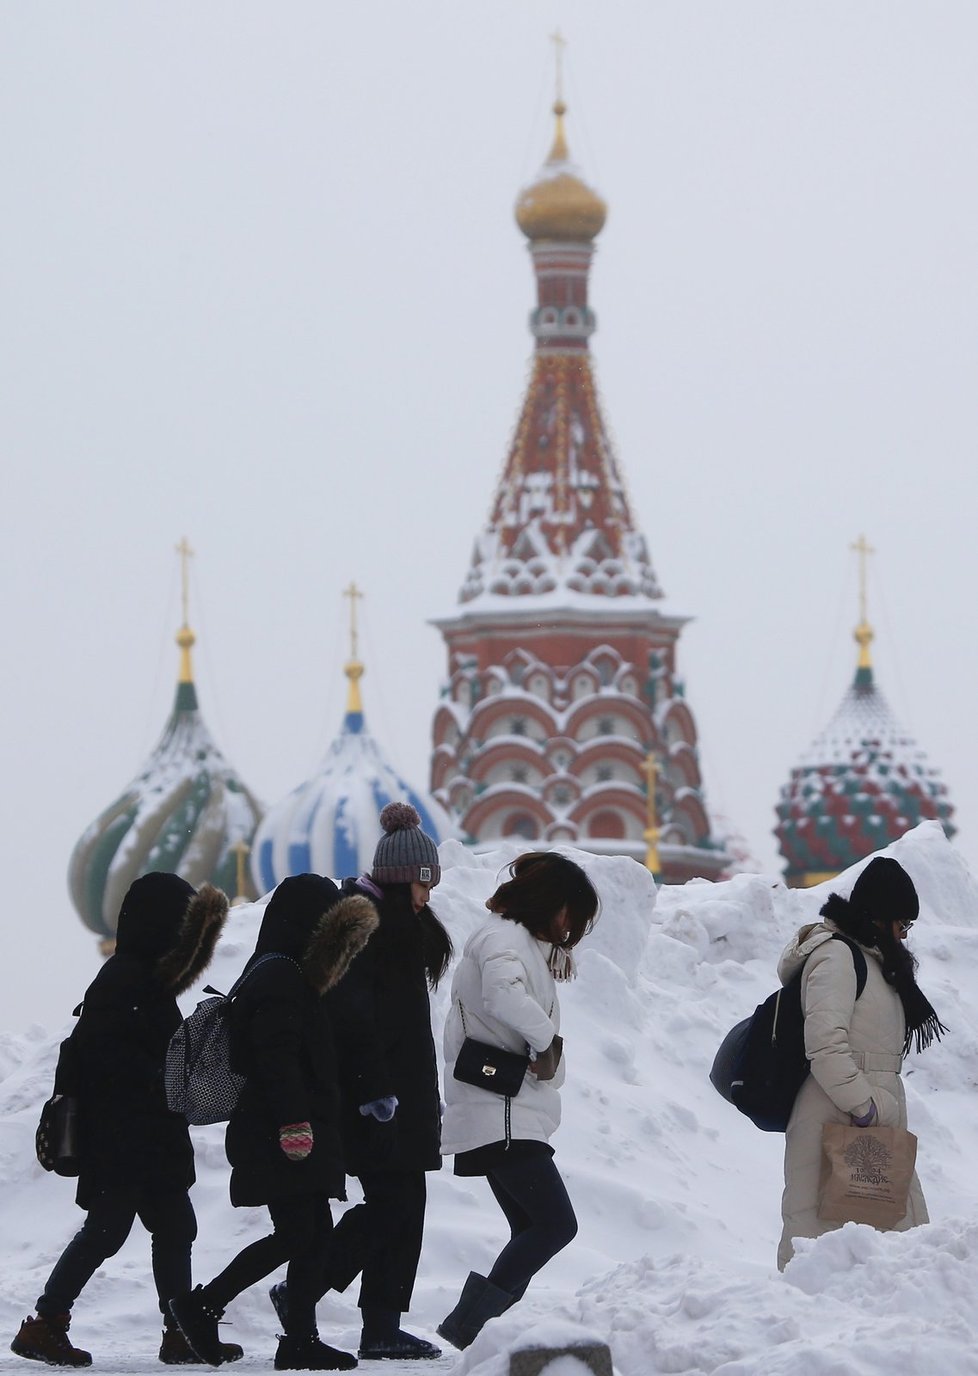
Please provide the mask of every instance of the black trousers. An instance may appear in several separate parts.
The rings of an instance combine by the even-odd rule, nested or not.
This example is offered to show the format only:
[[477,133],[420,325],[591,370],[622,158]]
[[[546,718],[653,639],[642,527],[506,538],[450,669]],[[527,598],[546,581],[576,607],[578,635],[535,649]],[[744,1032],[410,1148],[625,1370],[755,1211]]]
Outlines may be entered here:
[[143,1189],[122,1188],[97,1194],[88,1211],[86,1221],[68,1245],[53,1269],[36,1306],[38,1314],[47,1317],[68,1313],[95,1271],[124,1246],[137,1216],[150,1235],[152,1267],[161,1313],[169,1324],[168,1300],[191,1288],[191,1247],[198,1231],[194,1211],[187,1190],[155,1194]]
[[346,1211],[337,1223],[320,1287],[320,1296],[330,1289],[344,1291],[359,1274],[361,1281],[358,1303],[361,1310],[378,1309],[403,1313],[409,1309],[421,1253],[426,1205],[426,1176],[424,1170],[366,1172],[359,1177],[365,1201]]
[[274,1232],[245,1247],[218,1276],[202,1288],[206,1302],[221,1309],[246,1289],[262,1280],[287,1261],[288,1317],[286,1329],[289,1336],[306,1336],[316,1331],[315,1306],[320,1295],[324,1256],[329,1256],[332,1221],[328,1195],[319,1194],[286,1199],[268,1204]]
[[577,1220],[563,1181],[552,1158],[544,1153],[523,1158],[492,1168],[487,1174],[488,1183],[510,1226],[511,1238],[501,1252],[489,1273],[488,1279],[501,1289],[521,1298],[534,1275],[555,1255],[572,1241],[578,1230]]

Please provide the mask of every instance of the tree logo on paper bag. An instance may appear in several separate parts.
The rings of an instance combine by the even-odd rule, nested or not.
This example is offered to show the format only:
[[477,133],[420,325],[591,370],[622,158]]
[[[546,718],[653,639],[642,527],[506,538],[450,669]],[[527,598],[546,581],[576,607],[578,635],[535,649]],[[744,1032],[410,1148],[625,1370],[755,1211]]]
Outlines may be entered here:
[[879,1185],[889,1183],[888,1171],[891,1163],[892,1154],[880,1139],[868,1133],[860,1133],[859,1138],[848,1147],[844,1154],[845,1161],[852,1171],[851,1180],[855,1182]]

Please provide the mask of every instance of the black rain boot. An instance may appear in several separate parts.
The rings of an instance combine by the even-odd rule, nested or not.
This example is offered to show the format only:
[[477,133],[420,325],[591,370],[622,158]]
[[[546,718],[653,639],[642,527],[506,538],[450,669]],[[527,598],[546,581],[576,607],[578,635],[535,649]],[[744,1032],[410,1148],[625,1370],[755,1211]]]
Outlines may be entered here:
[[322,1342],[315,1331],[311,1334],[302,1336],[280,1336],[274,1364],[276,1370],[308,1370],[315,1371],[352,1370],[358,1366],[357,1359],[351,1354],[334,1348]]
[[441,1356],[441,1349],[428,1341],[401,1330],[399,1326],[401,1315],[399,1311],[372,1304],[362,1306],[362,1330],[358,1356],[364,1360],[432,1360]]
[[502,1314],[516,1303],[516,1298],[509,1292],[501,1289],[484,1277],[474,1272],[469,1274],[458,1302],[455,1307],[437,1327],[437,1333],[461,1351],[472,1343],[489,1320]]
[[288,1332],[288,1296],[287,1283],[284,1281],[273,1284],[269,1291],[269,1297],[281,1325],[283,1334]]

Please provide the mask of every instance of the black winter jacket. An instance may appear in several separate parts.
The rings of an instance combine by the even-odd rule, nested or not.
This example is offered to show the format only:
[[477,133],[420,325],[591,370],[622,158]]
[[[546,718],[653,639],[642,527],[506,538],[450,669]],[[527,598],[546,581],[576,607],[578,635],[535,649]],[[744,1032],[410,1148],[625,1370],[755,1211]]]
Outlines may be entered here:
[[[318,876],[306,875],[285,879],[276,889],[266,909],[254,955],[245,970],[251,968],[260,956],[275,952],[280,958],[267,961],[243,984],[230,1009],[232,1066],[247,1077],[241,1097],[226,1130],[226,1151],[232,1169],[230,1193],[234,1206],[265,1204],[290,1197],[318,1194],[345,1199],[335,1047],[328,1004],[320,995],[337,983],[376,925],[374,906],[363,896],[341,900],[334,884]],[[292,1161],[283,1153],[279,1139],[280,1128],[305,1121],[313,1128],[313,1151],[302,1161]]]
[[175,875],[150,874],[132,884],[119,916],[116,949],[87,990],[80,1019],[72,1034],[79,1097],[81,1158],[76,1200],[82,1208],[89,1208],[95,1195],[111,1188],[134,1188],[158,1194],[189,1188],[195,1180],[193,1152],[185,1119],[167,1109],[162,1073],[170,1037],[182,1019],[175,996],[190,986],[208,964],[227,913],[227,896],[206,883],[198,893]]
[[[343,1098],[343,1140],[348,1174],[355,1175],[375,1169],[434,1170],[441,1169],[440,1140],[441,1105],[421,926],[404,886],[391,886],[376,903],[380,924],[340,985],[328,996],[340,1051]],[[395,1156],[377,1156],[375,1147],[383,1142],[383,1129],[359,1113],[359,1106],[392,1095],[397,1096]],[[360,893],[356,880],[348,879],[341,886],[346,894]]]

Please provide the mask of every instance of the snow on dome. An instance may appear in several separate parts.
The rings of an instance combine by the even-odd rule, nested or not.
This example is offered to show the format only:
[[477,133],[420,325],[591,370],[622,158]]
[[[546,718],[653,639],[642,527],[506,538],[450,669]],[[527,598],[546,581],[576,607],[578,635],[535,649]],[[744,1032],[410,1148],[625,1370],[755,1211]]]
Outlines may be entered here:
[[255,898],[239,856],[250,844],[262,809],[218,750],[200,713],[194,684],[187,676],[179,681],[173,710],[153,754],[120,796],[90,825],[75,846],[69,863],[68,880],[71,897],[84,923],[102,938],[105,951],[111,950],[119,908],[129,885],[139,876],[155,870],[176,872],[196,887],[208,880],[234,897]]
[[831,720],[806,751],[781,790],[775,833],[786,862],[788,883],[811,883],[812,877],[833,874],[887,844],[923,820],[939,820],[949,838],[955,833],[951,820],[953,809],[938,771],[928,763],[926,755],[898,721],[875,681],[871,666],[861,666]]
[[455,833],[447,814],[431,797],[412,788],[386,759],[375,740],[367,731],[359,704],[346,711],[340,733],[331,745],[320,770],[268,811],[257,831],[251,859],[253,876],[260,892],[268,892],[289,875],[311,872],[339,879],[368,871],[381,832],[380,813],[392,802],[407,801],[418,813],[422,829],[438,844]]

